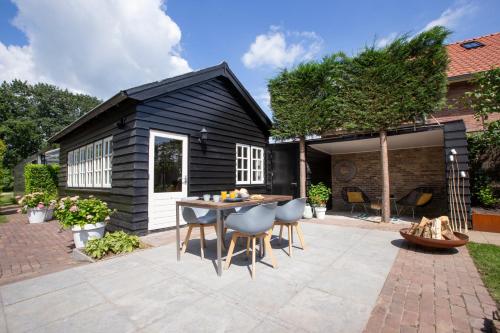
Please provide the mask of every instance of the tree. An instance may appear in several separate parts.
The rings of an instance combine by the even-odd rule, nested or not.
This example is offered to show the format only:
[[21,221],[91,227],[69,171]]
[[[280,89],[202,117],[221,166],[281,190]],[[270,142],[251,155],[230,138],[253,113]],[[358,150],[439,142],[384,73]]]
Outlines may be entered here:
[[382,198],[382,221],[386,222],[390,221],[389,169],[388,160],[387,131],[402,124],[415,122],[440,109],[444,104],[447,85],[446,69],[448,62],[447,54],[443,44],[450,31],[442,27],[435,27],[410,39],[407,35],[398,38],[384,48],[367,47],[360,53],[354,57],[347,68],[348,84],[341,91],[343,103],[347,104],[350,115],[349,130],[378,132],[380,136],[380,151],[382,182],[383,189]]
[[3,139],[9,148],[3,160],[5,166],[12,169],[18,162],[41,149],[46,147],[48,139],[53,135],[101,102],[99,99],[88,95],[76,94],[49,84],[40,83],[33,85],[17,80],[10,82],[3,82],[0,86],[0,139]]
[[474,116],[476,120],[480,120],[482,124],[483,130],[486,129],[485,122],[490,114],[497,112],[500,112],[500,68],[496,68],[476,75],[472,82],[477,87],[473,90],[465,93],[464,97],[466,105],[468,105],[474,112]]
[[344,54],[336,54],[326,59],[321,63],[313,61],[300,64],[292,70],[283,69],[277,76],[270,80],[268,84],[271,100],[271,107],[273,111],[273,127],[271,134],[278,139],[299,139],[300,179],[300,197],[306,197],[306,168],[305,141],[307,136],[321,134],[337,125],[338,116],[342,111],[338,108],[341,104],[335,102],[336,96],[334,92],[338,85],[334,83],[335,75],[342,71],[345,58]]

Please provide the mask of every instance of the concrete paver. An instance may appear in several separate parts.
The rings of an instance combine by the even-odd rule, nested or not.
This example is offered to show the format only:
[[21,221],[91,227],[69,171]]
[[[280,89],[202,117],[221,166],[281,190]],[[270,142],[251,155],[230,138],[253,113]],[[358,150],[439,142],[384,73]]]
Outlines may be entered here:
[[[215,235],[209,235],[206,252],[207,259],[200,260],[197,240],[191,243],[180,262],[176,262],[175,244],[144,250],[124,256],[0,287],[0,296],[10,302],[2,306],[10,333],[28,331],[35,328],[41,332],[77,331],[82,332],[106,332],[219,331],[252,331],[257,328],[276,331],[331,331],[360,332],[367,321],[399,249],[390,243],[399,237],[396,233],[330,226],[309,223],[302,225],[308,247],[304,252],[297,245],[292,258],[287,257],[287,240],[280,245],[273,239],[273,250],[278,262],[278,269],[270,267],[268,257],[258,261],[256,279],[252,281],[243,247],[238,249],[239,255],[220,279],[215,272]],[[343,257],[350,257],[369,262],[375,251],[379,254],[373,265],[364,266],[365,275],[355,270],[342,272],[333,265],[344,266],[348,261]],[[336,272],[353,277],[351,285],[346,284],[344,289],[327,288],[317,282],[331,277],[327,272]],[[53,280],[55,286],[63,274],[69,276],[75,272],[83,282],[61,287],[48,287],[47,281]],[[348,288],[362,288],[363,295],[354,300]],[[15,291],[29,285],[29,293]],[[40,278],[40,290],[35,289]],[[356,244],[368,244],[364,248]]]

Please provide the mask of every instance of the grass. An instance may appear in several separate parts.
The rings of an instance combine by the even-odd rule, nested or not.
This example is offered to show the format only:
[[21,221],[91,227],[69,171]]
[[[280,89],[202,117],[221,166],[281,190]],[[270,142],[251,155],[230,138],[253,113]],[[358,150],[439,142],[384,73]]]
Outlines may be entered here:
[[3,206],[14,204],[16,203],[13,192],[6,192],[4,193],[0,193],[0,207]]
[[497,303],[500,304],[500,246],[489,244],[482,244],[470,242],[467,245],[469,252],[472,257],[475,264],[479,271],[486,286]]
[[8,222],[7,221],[7,216],[3,215],[0,215],[0,224]]

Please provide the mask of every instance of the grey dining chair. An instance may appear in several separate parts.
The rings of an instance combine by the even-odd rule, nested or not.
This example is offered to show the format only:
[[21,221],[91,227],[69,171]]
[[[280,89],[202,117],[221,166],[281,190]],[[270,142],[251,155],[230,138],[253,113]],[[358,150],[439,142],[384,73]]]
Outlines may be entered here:
[[305,250],[305,244],[303,234],[299,222],[298,222],[302,216],[305,208],[307,198],[299,198],[292,200],[285,204],[277,207],[276,212],[276,220],[274,225],[280,225],[279,242],[281,245],[283,229],[286,226],[288,230],[288,238],[289,256],[292,257],[293,237],[293,229],[295,228],[301,244],[302,249]]
[[277,203],[272,203],[268,204],[263,204],[252,208],[243,213],[234,213],[228,216],[225,222],[226,227],[234,230],[226,259],[225,269],[228,269],[230,265],[234,249],[238,238],[247,238],[247,245],[251,240],[252,246],[252,279],[255,279],[255,249],[256,239],[262,239],[266,248],[266,252],[271,258],[273,268],[276,268],[276,261],[273,255],[270,240],[272,234],[272,230],[276,212]]
[[188,226],[188,230],[184,241],[182,247],[181,254],[185,253],[187,247],[190,239],[193,228],[200,228],[200,249],[201,259],[204,259],[204,248],[206,247],[205,240],[205,227],[214,227],[217,234],[216,219],[216,212],[212,210],[208,210],[198,208],[186,207],[182,207],[182,215]]

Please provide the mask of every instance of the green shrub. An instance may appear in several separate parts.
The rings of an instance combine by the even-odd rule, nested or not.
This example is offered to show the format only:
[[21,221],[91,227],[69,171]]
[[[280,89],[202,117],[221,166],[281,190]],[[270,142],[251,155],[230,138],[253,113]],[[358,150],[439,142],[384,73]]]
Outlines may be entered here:
[[313,206],[317,206],[322,207],[326,206],[326,202],[327,202],[331,193],[331,189],[329,188],[321,182],[320,181],[317,185],[311,184],[309,188],[308,195],[310,201]]
[[58,181],[57,176],[59,169],[59,165],[26,164],[24,169],[25,185],[25,192],[28,193],[39,192],[43,192],[54,195],[57,195]]
[[495,197],[495,195],[493,189],[490,185],[488,185],[479,189],[479,190],[476,194],[481,204],[485,207],[494,207],[499,203],[499,199]]
[[70,228],[74,226],[78,226],[82,227],[86,224],[96,224],[96,223],[108,221],[110,216],[114,211],[107,207],[107,203],[92,196],[86,199],[82,199],[78,196],[68,197],[61,198],[56,207],[54,214],[63,228]]
[[92,239],[88,241],[85,247],[85,252],[90,256],[95,259],[100,259],[106,255],[110,253],[114,254],[127,253],[131,252],[135,249],[140,247],[141,245],[140,241],[138,236],[133,235],[129,235],[122,231],[118,231],[111,233],[107,233],[103,238],[99,239]]

